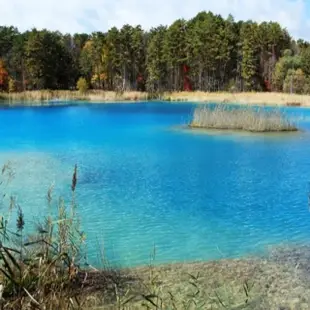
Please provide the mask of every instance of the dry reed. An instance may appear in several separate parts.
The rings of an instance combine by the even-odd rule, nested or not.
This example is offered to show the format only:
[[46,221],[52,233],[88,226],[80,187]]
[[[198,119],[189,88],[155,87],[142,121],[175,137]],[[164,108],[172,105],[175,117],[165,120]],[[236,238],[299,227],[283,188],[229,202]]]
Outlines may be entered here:
[[208,105],[201,107],[197,107],[194,112],[190,127],[193,128],[216,129],[221,130],[240,130],[252,132],[273,132],[296,131],[297,127],[278,109],[272,109],[256,108],[247,106],[238,108],[233,108],[226,105],[220,104],[215,106]]
[[192,92],[177,92],[165,93],[162,98],[163,100],[176,101],[187,101],[202,102],[225,103],[235,103],[249,105],[247,104],[260,105],[270,105],[291,106],[293,102],[295,106],[310,106],[310,95],[304,95],[284,93],[272,92],[242,92],[238,93],[224,92],[209,92],[196,91]]
[[18,102],[28,102],[33,105],[40,104],[48,104],[53,101],[62,101],[66,102],[71,101],[109,102],[122,101],[128,101],[133,102],[138,101],[153,100],[157,99],[167,101],[206,102],[250,104],[269,105],[294,106],[310,106],[310,95],[304,95],[280,93],[247,92],[238,93],[220,92],[203,92],[199,91],[189,92],[175,92],[153,93],[134,91],[121,92],[97,90],[90,90],[83,94],[78,91],[72,90],[39,90],[37,91],[28,91],[16,93],[0,93],[0,100],[4,100],[13,105]]
[[[112,269],[103,269],[97,272],[87,269],[79,270],[84,259],[83,249],[84,235],[79,228],[79,220],[75,211],[76,206],[73,195],[70,211],[61,198],[55,206],[57,215],[49,214],[42,222],[37,224],[36,231],[30,235],[26,232],[27,224],[22,209],[13,202],[7,215],[1,213],[0,222],[0,309],[17,309],[21,310],[40,309],[50,310],[57,309],[84,309],[87,302],[87,295],[95,296],[99,291],[106,296],[111,296],[111,300],[115,301],[115,287],[120,291],[124,290],[124,285],[131,279],[125,278],[125,273],[121,273]],[[7,163],[0,172],[0,192],[3,196],[2,190],[6,190],[6,184],[10,181],[12,173],[12,167]],[[72,178],[71,189],[74,194],[78,180],[77,166],[75,166]],[[14,209],[17,209],[16,232],[9,222],[10,216]],[[47,193],[48,206],[52,209],[52,186]]]
[[37,91],[28,91],[16,93],[0,93],[0,99],[7,101],[12,105],[18,102],[33,102],[33,104],[48,104],[54,101],[62,101],[66,102],[71,101],[83,101],[102,102],[125,101],[138,101],[145,100],[149,99],[147,93],[139,92],[135,91],[127,92],[120,92],[108,91],[92,90],[85,93],[80,93],[79,91],[61,90],[41,90]]

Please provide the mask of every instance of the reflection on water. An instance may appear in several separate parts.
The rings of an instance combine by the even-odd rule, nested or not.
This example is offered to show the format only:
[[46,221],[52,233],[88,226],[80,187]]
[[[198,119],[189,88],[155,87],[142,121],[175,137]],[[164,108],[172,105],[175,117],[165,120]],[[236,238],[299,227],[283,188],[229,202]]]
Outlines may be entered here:
[[174,126],[171,130],[180,131],[186,133],[203,135],[203,134],[207,135],[226,136],[233,137],[231,136],[238,137],[246,137],[256,139],[256,138],[261,139],[281,139],[294,138],[292,139],[300,138],[301,134],[305,135],[309,135],[308,131],[301,130],[297,131],[277,132],[252,132],[241,130],[233,130],[215,129],[191,128],[185,125],[181,126]]

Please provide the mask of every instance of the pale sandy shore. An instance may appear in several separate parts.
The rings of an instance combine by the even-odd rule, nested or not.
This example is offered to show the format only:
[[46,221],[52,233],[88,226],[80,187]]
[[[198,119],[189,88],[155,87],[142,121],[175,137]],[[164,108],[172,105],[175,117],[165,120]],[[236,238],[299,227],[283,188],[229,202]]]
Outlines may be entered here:
[[35,105],[48,104],[59,101],[66,103],[70,101],[85,101],[101,103],[112,102],[131,102],[153,100],[157,100],[177,102],[199,102],[204,103],[208,102],[227,103],[236,103],[242,104],[265,105],[296,106],[302,106],[306,107],[310,106],[310,95],[304,95],[281,93],[263,93],[247,92],[239,93],[217,92],[210,93],[206,92],[169,92],[154,96],[155,95],[144,92],[131,91],[127,92],[99,91],[89,91],[83,95],[77,91],[52,91],[44,90],[42,91],[31,91],[16,93],[0,93],[0,99],[7,104],[14,105],[21,102],[25,104],[31,104]]

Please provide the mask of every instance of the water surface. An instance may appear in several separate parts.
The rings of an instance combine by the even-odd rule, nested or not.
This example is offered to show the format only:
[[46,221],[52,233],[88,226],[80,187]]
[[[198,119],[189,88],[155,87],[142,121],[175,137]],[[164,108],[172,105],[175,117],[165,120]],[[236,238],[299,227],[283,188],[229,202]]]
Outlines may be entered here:
[[79,168],[79,177],[77,189],[78,208],[87,237],[88,260],[94,264],[98,263],[98,251],[104,247],[104,253],[111,263],[122,265],[148,264],[150,251],[156,246],[156,262],[160,263],[237,257],[259,253],[268,247],[283,244],[307,244],[310,237],[310,217],[307,203],[310,175],[310,109],[290,108],[285,110],[291,118],[299,119],[303,132],[298,134],[256,135],[189,133],[180,127],[187,122],[194,105],[190,104],[148,103],[69,106],[69,107],[0,109],[0,164],[11,159],[17,175],[7,190],[16,195],[28,222],[32,223],[47,212],[46,192],[51,183],[55,183],[54,197],[61,195],[69,199],[72,172],[75,163]]

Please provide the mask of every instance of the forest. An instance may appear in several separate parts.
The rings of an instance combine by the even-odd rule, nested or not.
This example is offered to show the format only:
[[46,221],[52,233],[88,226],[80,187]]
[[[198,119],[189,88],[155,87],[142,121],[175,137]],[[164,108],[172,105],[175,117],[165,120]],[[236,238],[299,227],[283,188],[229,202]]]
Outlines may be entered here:
[[14,26],[0,26],[0,92],[11,92],[48,89],[53,90],[67,90],[76,89],[79,80],[84,82],[84,88],[118,91],[129,91],[133,90],[153,92],[198,90],[211,92],[216,91],[271,91],[297,93],[310,93],[310,43],[292,38],[286,29],[276,22],[235,21],[231,15],[226,18],[209,12],[200,12],[190,20],[178,19],[169,26],[162,25],[145,32],[141,26],[124,25],[120,30],[114,27],[105,32],[66,34],[54,31],[33,29],[22,33]]

